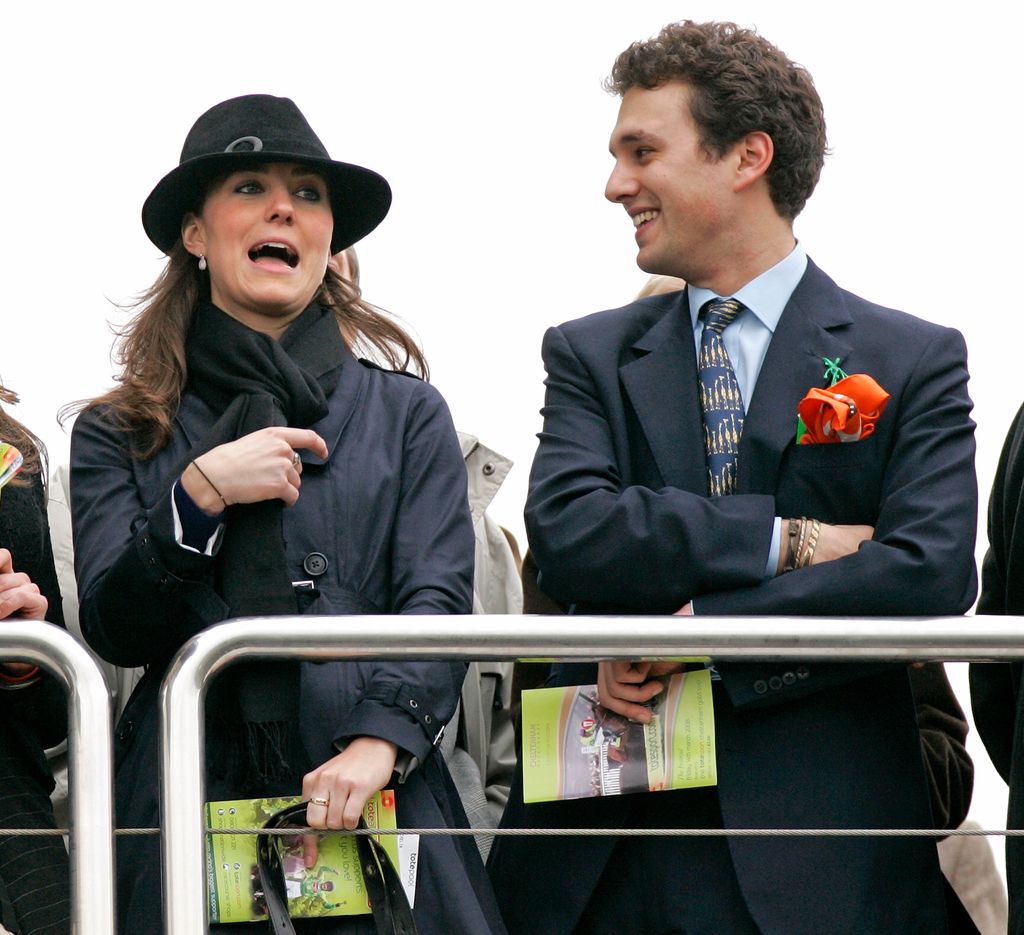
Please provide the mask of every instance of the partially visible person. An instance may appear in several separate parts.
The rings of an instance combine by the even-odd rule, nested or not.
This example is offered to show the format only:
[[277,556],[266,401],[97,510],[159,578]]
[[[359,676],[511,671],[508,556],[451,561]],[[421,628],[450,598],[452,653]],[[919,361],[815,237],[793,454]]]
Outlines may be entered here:
[[[1024,523],[1022,519],[1024,480],[1024,409],[1022,405],[1011,424],[1000,455],[988,505],[988,548],[982,566],[982,587],[976,613],[992,615],[1024,615]],[[1024,828],[1024,693],[1024,663],[973,664],[970,669],[972,708],[976,726],[994,765],[1009,787],[1007,828],[1017,830]],[[1009,934],[1024,934],[1024,838],[1008,835],[1005,845],[1009,908]]]
[[[38,668],[22,663],[0,661],[0,827],[56,829],[49,793],[55,785],[43,750],[63,741],[67,727],[67,702],[62,686]],[[14,445],[24,457],[23,470],[0,490],[0,618],[21,617],[63,625],[61,597],[55,572],[45,507],[45,454],[40,441],[0,406],[0,441]],[[15,935],[64,935],[70,931],[69,875],[67,853],[60,835],[33,837],[0,837],[0,923]],[[0,402],[16,404],[17,395],[0,385]]]
[[[515,741],[511,718],[512,662],[471,662],[463,685],[458,713],[448,726],[441,746],[471,825],[479,830],[496,827],[505,807],[515,765]],[[475,546],[473,612],[480,614],[519,614],[524,610],[518,546],[513,536],[489,515],[486,510],[510,471],[513,462],[482,444],[477,437],[460,431],[459,437],[467,473],[469,503],[474,526]],[[334,255],[330,261],[335,270],[361,294],[360,263],[354,246]],[[475,839],[484,859],[488,856],[493,836],[480,833]]]

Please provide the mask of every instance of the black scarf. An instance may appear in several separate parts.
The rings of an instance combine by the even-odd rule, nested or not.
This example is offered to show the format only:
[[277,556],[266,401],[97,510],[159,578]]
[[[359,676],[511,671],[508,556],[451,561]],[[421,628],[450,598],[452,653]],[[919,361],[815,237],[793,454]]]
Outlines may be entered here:
[[[313,302],[289,327],[279,342],[247,327],[206,301],[197,307],[186,341],[187,384],[220,418],[189,455],[190,460],[218,446],[268,426],[309,427],[328,413],[327,399],[337,385],[347,352],[334,313]],[[286,778],[297,769],[301,746],[298,736],[299,667],[296,662],[252,663],[229,670],[210,705],[222,725],[239,716],[245,727],[243,738],[236,731],[210,733],[219,745],[235,739],[241,745],[235,756],[220,748],[218,759],[229,769],[262,785]],[[215,588],[233,616],[295,615],[299,610],[288,571],[282,521],[283,501],[276,499],[227,507],[224,538],[215,563]]]

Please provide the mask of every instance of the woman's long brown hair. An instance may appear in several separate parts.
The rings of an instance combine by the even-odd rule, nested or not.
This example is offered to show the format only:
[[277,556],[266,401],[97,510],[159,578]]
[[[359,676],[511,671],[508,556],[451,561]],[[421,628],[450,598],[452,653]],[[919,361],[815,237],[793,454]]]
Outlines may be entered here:
[[[133,305],[137,313],[119,333],[114,359],[120,368],[115,388],[100,397],[69,404],[61,412],[62,419],[83,410],[104,407],[104,417],[130,437],[134,457],[149,459],[170,441],[173,420],[187,380],[185,352],[186,339],[195,307],[208,289],[195,259],[179,241],[171,251],[167,264],[155,283]],[[329,266],[316,297],[322,306],[332,308],[347,342],[394,370],[411,370],[426,380],[430,376],[424,355],[413,339],[391,318],[362,299],[360,289]]]

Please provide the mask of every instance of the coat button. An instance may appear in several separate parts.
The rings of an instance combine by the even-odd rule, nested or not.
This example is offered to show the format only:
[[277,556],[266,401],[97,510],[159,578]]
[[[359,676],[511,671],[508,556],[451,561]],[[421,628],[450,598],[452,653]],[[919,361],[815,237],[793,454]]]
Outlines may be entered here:
[[758,694],[763,694],[767,692],[768,688],[767,683],[763,680],[758,680],[754,682],[753,687],[754,691]]
[[319,552],[311,552],[303,559],[303,568],[305,572],[314,577],[322,576],[326,572],[329,563],[325,555]]
[[778,676],[772,676],[769,680],[769,685],[772,690],[776,691],[781,689],[783,684],[782,679]]
[[783,673],[782,680],[784,685],[788,686],[793,684],[796,682],[797,678],[794,672],[788,671]]
[[128,720],[119,725],[117,732],[117,738],[121,743],[125,743],[131,736],[135,727],[131,720]]
[[809,669],[805,666],[799,666],[796,670],[796,674],[797,678],[803,680],[808,678],[810,674]]
[[482,467],[482,473],[486,476],[491,476],[495,470],[495,466],[490,462],[486,462]]

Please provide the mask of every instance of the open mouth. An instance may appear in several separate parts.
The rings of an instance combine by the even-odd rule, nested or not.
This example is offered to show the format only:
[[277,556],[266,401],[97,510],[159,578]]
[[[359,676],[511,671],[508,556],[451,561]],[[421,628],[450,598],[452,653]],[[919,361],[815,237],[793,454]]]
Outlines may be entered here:
[[645,223],[653,220],[658,216],[659,212],[655,210],[646,210],[639,213],[632,217],[632,220],[635,228],[639,228]]
[[286,244],[274,242],[267,242],[256,246],[248,252],[249,259],[254,262],[264,258],[275,259],[283,262],[293,269],[298,265],[299,257]]

